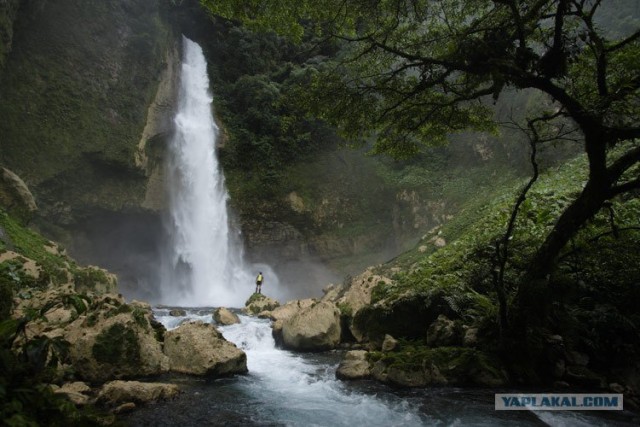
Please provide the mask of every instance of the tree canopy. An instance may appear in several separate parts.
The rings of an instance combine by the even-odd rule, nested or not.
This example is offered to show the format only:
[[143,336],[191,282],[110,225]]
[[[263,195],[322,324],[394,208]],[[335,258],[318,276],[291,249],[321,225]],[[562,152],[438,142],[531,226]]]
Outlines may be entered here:
[[[521,285],[521,298],[525,300],[535,286],[542,286],[556,258],[572,236],[612,198],[639,188],[640,136],[640,35],[639,5],[634,1],[568,0],[382,0],[259,1],[241,2],[202,0],[202,4],[215,14],[245,22],[253,28],[269,28],[298,40],[310,35],[340,40],[343,47],[338,57],[318,69],[311,67],[305,83],[294,98],[311,114],[336,125],[349,140],[375,140],[375,152],[404,157],[417,153],[422,145],[442,142],[452,132],[470,129],[490,130],[495,127],[489,107],[507,89],[540,91],[549,100],[531,110],[529,119],[520,125],[535,144],[561,139],[571,139],[583,147],[588,159],[588,178],[582,191],[561,215],[531,261],[528,275]],[[629,13],[626,22],[614,15],[622,9]]]

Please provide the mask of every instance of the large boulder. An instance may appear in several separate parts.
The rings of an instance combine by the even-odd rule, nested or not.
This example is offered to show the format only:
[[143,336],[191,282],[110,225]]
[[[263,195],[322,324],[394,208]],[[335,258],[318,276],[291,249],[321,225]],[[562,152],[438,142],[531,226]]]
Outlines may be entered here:
[[283,345],[283,329],[284,321],[290,318],[303,309],[309,308],[317,302],[315,299],[303,299],[301,300],[296,300],[290,301],[283,305],[276,308],[268,313],[267,317],[274,321],[272,325],[272,334],[277,345]]
[[255,315],[267,311],[271,311],[275,309],[280,306],[279,302],[262,294],[253,294],[246,302],[243,311],[248,314]]
[[213,318],[215,322],[221,325],[230,325],[240,323],[239,317],[234,313],[228,309],[223,307],[220,307],[215,310],[213,314]]
[[11,171],[3,167],[0,167],[0,207],[2,207],[14,217],[20,219],[23,223],[27,223],[33,216],[37,209],[35,200],[28,187],[20,177]]
[[178,328],[166,332],[164,338],[164,353],[169,357],[172,371],[189,374],[218,377],[247,372],[246,354],[232,343],[225,340],[221,333],[212,325],[201,321],[196,321],[181,324]]
[[[62,338],[69,343],[69,360],[77,378],[88,382],[97,383],[109,380],[154,375],[168,372],[169,361],[162,351],[162,343],[159,339],[164,331],[164,327],[154,320],[152,312],[148,304],[126,304],[121,295],[113,294],[76,294],[71,283],[61,287],[26,291],[18,295],[12,316],[19,317],[33,310],[43,312],[43,317],[35,318],[26,325],[24,338],[29,339],[38,336],[46,336],[50,338]],[[69,367],[60,365],[61,371]]]
[[340,312],[336,305],[330,302],[322,301],[299,311],[292,316],[284,321],[282,327],[282,343],[285,348],[303,351],[320,351],[334,348],[340,343],[341,331]]
[[162,383],[148,383],[136,381],[126,381],[116,380],[104,384],[98,395],[97,401],[102,404],[114,406],[125,402],[142,403],[153,402],[159,400],[165,400],[176,396],[180,391],[178,386],[174,384]]
[[[391,279],[375,274],[372,267],[370,267],[359,275],[353,278],[349,284],[346,290],[338,294],[340,297],[335,302],[339,305],[346,307],[351,311],[352,315],[354,315],[363,307],[371,303],[371,294],[374,287],[380,282],[391,283]],[[326,295],[333,295],[331,292]]]
[[150,322],[150,314],[139,309],[133,309],[128,305],[122,305],[112,310],[83,315],[65,327],[64,337],[71,343],[70,356],[73,367],[79,377],[90,382],[102,382],[113,379],[131,378],[161,374],[169,371],[169,359],[163,354],[161,344],[158,340],[156,330]]
[[285,304],[278,307],[269,312],[269,318],[274,321],[282,320],[283,321],[290,318],[295,314],[304,309],[310,307],[317,302],[315,299],[308,298],[310,299],[306,299],[289,301]]
[[370,363],[367,359],[367,351],[361,350],[354,350],[346,353],[339,365],[336,372],[336,377],[343,380],[360,379],[369,377],[371,373]]

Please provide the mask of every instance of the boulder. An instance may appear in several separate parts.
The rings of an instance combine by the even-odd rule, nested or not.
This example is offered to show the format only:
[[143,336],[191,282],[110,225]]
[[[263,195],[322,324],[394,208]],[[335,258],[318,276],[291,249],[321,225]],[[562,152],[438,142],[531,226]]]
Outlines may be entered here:
[[61,387],[54,390],[54,394],[62,394],[66,396],[71,402],[78,406],[87,405],[85,404],[89,403],[91,388],[83,382],[74,382],[70,383],[64,383]]
[[393,350],[397,347],[398,343],[398,341],[390,335],[386,334],[382,343],[381,350],[384,352],[389,352]]
[[390,366],[386,367],[382,364],[376,363],[372,371],[373,377],[383,382],[404,387],[424,387],[430,385],[444,385],[449,384],[447,380],[441,373],[439,369],[435,364],[431,363],[415,369],[407,369],[397,366]]
[[220,307],[215,310],[213,314],[213,318],[215,322],[221,325],[230,325],[240,323],[239,317],[228,309],[223,307]]
[[346,288],[342,285],[329,284],[324,288],[322,289],[323,295],[322,300],[336,302],[343,294]]
[[275,309],[280,306],[279,302],[262,294],[253,294],[245,304],[243,311],[244,312],[251,315],[256,315],[259,313],[266,311],[271,311]]
[[347,352],[337,368],[336,375],[337,378],[343,380],[360,379],[369,377],[371,372],[370,364],[367,360],[367,351],[361,350],[355,350]]
[[28,223],[31,219],[37,210],[35,200],[28,187],[21,178],[11,171],[3,167],[0,167],[0,207],[2,207],[14,217],[19,219],[24,223]]
[[290,318],[295,314],[301,310],[310,307],[316,303],[316,299],[311,299],[296,300],[290,301],[283,305],[279,306],[274,309],[270,311],[269,319],[276,321],[280,320],[283,321]]
[[65,327],[64,337],[70,344],[70,359],[76,373],[81,379],[93,382],[103,382],[109,380],[162,374],[169,370],[169,359],[163,354],[161,344],[156,338],[156,331],[149,322],[150,314],[142,311],[132,311],[128,305],[115,308],[106,305],[108,310],[80,317]]
[[427,345],[434,347],[454,346],[461,343],[462,331],[457,323],[443,315],[439,315],[435,321],[430,325],[427,331]]
[[305,351],[319,351],[331,349],[337,347],[340,342],[341,333],[340,312],[336,305],[330,302],[321,301],[307,308],[300,310],[291,317],[283,321],[282,330],[282,343],[284,347],[291,349]]
[[176,396],[180,391],[178,386],[174,384],[162,383],[148,383],[136,381],[126,381],[116,380],[104,384],[101,389],[97,398],[97,402],[101,404],[112,406],[130,402],[137,403],[147,403],[161,400],[165,400]]
[[371,303],[371,293],[373,289],[379,282],[390,283],[393,281],[392,280],[383,276],[378,275],[373,272],[373,267],[369,267],[365,272],[353,278],[346,289],[340,293],[341,296],[335,301],[337,305],[348,307],[353,316],[363,307]]
[[169,315],[175,317],[179,317],[186,316],[186,311],[183,309],[173,309],[169,311]]
[[247,373],[246,354],[232,343],[225,340],[221,333],[212,325],[201,321],[195,321],[181,324],[178,328],[166,332],[164,338],[164,351],[169,358],[172,371],[189,374],[219,377],[229,375]]

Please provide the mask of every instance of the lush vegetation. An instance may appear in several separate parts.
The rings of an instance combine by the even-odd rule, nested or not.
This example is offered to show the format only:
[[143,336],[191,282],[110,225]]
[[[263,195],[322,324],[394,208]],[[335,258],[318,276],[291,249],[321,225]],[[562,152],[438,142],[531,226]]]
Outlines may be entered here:
[[[496,115],[488,106],[512,92],[529,92],[529,109],[510,116],[508,127],[522,133],[529,142],[531,179],[502,196],[502,200],[470,214],[462,214],[445,228],[456,242],[418,262],[397,277],[392,288],[379,287],[374,295],[382,300],[409,294],[430,295],[439,290],[459,288],[447,297],[453,311],[461,315],[474,316],[495,322],[489,329],[498,334],[504,351],[522,346],[512,354],[539,356],[541,335],[555,329],[581,338],[573,343],[584,348],[599,347],[609,342],[601,326],[618,318],[620,333],[634,355],[639,347],[636,339],[629,340],[639,323],[622,299],[637,300],[637,274],[635,254],[637,246],[637,205],[640,123],[638,63],[640,56],[637,5],[630,1],[596,2],[574,0],[552,1],[398,1],[382,2],[354,1],[283,2],[237,6],[232,2],[202,0],[213,13],[244,22],[251,29],[272,29],[299,42],[313,34],[340,43],[337,56],[308,69],[308,80],[301,80],[287,100],[311,115],[336,125],[345,140],[373,145],[373,153],[384,153],[401,159],[433,153],[423,147],[442,144],[453,132],[496,131]],[[571,164],[558,182],[540,178],[540,148],[563,140],[583,149],[586,157]],[[420,168],[408,168],[399,173],[383,169],[383,176],[417,187],[428,186],[434,178]],[[478,214],[486,219],[463,232]],[[421,258],[416,252],[400,258],[405,260]],[[485,202],[475,201],[476,210]],[[607,256],[616,252],[615,262]]]
[[[86,205],[97,203],[102,207],[120,208],[122,204],[143,198],[144,182],[134,163],[134,156],[146,119],[147,109],[156,91],[165,53],[171,40],[170,28],[161,19],[163,9],[153,2],[132,2],[127,5],[70,1],[56,5],[21,2],[20,12],[13,26],[12,50],[0,72],[0,135],[0,162],[27,182],[38,197],[40,208],[52,210],[47,212],[48,221],[60,223],[65,214],[60,208],[60,203]],[[103,190],[102,197],[94,197]],[[134,35],[122,37],[130,32]]]
[[38,426],[42,425],[61,426],[87,426],[102,425],[96,416],[89,411],[80,411],[65,397],[54,394],[48,383],[55,380],[58,362],[66,362],[68,353],[68,343],[58,338],[50,338],[42,336],[27,340],[23,329],[33,316],[43,315],[39,313],[29,313],[26,317],[19,320],[1,318],[0,325],[0,415],[5,426]]

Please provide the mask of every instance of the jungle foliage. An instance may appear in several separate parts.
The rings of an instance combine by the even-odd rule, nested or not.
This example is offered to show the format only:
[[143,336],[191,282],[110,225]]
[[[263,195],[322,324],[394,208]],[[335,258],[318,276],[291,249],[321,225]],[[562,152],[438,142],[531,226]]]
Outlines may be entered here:
[[[608,203],[640,187],[637,171],[640,153],[636,140],[640,135],[639,75],[640,41],[636,4],[624,1],[606,2],[584,0],[476,1],[342,1],[249,3],[233,7],[232,2],[202,1],[212,12],[247,22],[251,27],[273,28],[300,41],[304,22],[313,21],[315,34],[343,42],[338,60],[326,63],[296,95],[299,105],[312,114],[338,126],[343,136],[352,141],[374,140],[375,151],[403,158],[420,152],[422,145],[443,142],[448,133],[470,129],[489,130],[496,128],[487,105],[508,89],[538,91],[549,100],[517,125],[529,136],[533,150],[544,141],[571,140],[583,146],[587,157],[585,181],[570,201],[550,219],[554,222],[527,259],[527,267],[518,282],[519,319],[513,319],[522,326],[540,315],[554,297],[548,278],[561,251]],[[520,196],[503,238],[496,241],[496,250],[503,263],[509,254],[509,242],[517,216],[538,173],[533,157],[534,176]],[[501,300],[501,324],[507,325],[504,272],[502,267],[497,284]],[[628,9],[631,18],[606,31],[603,26],[620,12],[616,7]]]

